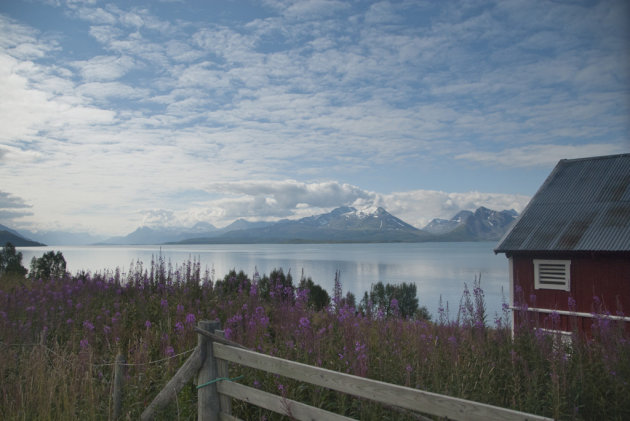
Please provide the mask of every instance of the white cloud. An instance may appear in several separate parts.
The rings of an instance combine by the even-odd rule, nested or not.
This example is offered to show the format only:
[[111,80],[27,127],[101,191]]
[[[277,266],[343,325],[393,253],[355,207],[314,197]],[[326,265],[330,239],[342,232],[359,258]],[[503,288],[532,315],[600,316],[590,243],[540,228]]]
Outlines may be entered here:
[[554,166],[560,159],[568,159],[607,155],[621,153],[628,153],[630,150],[630,140],[624,145],[605,143],[578,145],[534,145],[507,149],[497,152],[485,152],[477,151],[456,155],[455,159],[466,160],[481,163],[492,166],[500,165],[506,167],[519,168],[534,167],[538,166],[545,167]]
[[74,61],[73,66],[79,70],[85,80],[90,81],[109,81],[118,79],[124,75],[136,65],[132,58],[125,56],[96,56],[89,60],[81,61]]
[[151,92],[147,89],[136,88],[119,82],[90,82],[78,86],[76,90],[77,94],[89,96],[98,99],[105,99],[114,97],[123,98],[146,98]]
[[267,213],[275,210],[279,212],[276,216],[287,216],[300,204],[318,208],[327,208],[351,204],[360,199],[365,200],[375,195],[354,186],[336,182],[303,183],[292,180],[284,181],[245,181],[209,184],[205,187],[206,191],[234,195],[241,195],[252,198],[254,200],[243,202],[250,206],[259,206]]
[[344,9],[348,8],[348,6],[345,2],[332,0],[298,0],[293,2],[283,11],[284,16],[290,19],[314,19],[333,15]]
[[225,194],[232,197],[225,197],[205,203],[208,209],[212,209],[212,213],[197,213],[197,217],[206,217],[219,226],[224,225],[238,218],[270,219],[275,220],[286,217],[293,219],[329,211],[339,206],[354,206],[358,208],[380,206],[414,226],[421,228],[434,218],[449,219],[461,210],[475,210],[482,206],[497,210],[512,209],[521,212],[531,197],[525,195],[486,193],[476,191],[466,192],[447,192],[427,190],[416,190],[383,194],[362,189],[356,186],[335,182],[303,183],[292,180],[284,181],[250,181],[226,183],[215,183],[206,187],[209,192]]
[[[103,226],[139,223],[138,209],[172,209],[173,214],[155,214],[168,220],[187,221],[203,218],[225,222],[239,216],[272,218],[305,216],[337,206],[383,200],[384,206],[415,225],[433,217],[449,217],[462,207],[518,207],[523,198],[462,192],[463,197],[423,190],[423,179],[439,179],[423,167],[447,168],[455,174],[468,162],[484,164],[483,169],[532,168],[540,175],[562,158],[629,151],[628,48],[627,4],[603,1],[598,4],[544,4],[519,1],[500,2],[486,9],[463,2],[354,2],[269,0],[264,15],[225,12],[186,20],[184,12],[172,18],[154,2],[139,8],[127,5],[76,3],[68,14],[67,5],[57,4],[66,18],[83,21],[55,28],[54,14],[41,32],[0,15],[0,175],[13,183],[8,191],[24,193],[40,220],[49,219],[72,225],[83,206],[75,200],[76,192],[95,208],[111,207],[99,217],[83,217]],[[212,202],[174,201],[169,194],[193,188],[204,182],[221,195]],[[101,49],[87,50],[75,41],[86,36],[86,25]],[[460,176],[463,190],[495,188]],[[383,188],[382,194],[369,190],[373,181]],[[347,179],[366,188],[343,184]]]
[[409,191],[380,195],[377,204],[385,206],[388,211],[415,226],[421,228],[430,222],[433,218],[449,219],[460,211],[465,210],[473,211],[482,206],[498,211],[514,209],[518,212],[522,211],[531,198],[527,195],[487,193],[475,191],[467,192],[447,192],[427,190],[413,190]]
[[[16,224],[19,224],[20,219],[33,214],[31,207],[25,200],[20,197],[11,194],[0,190],[0,223],[8,227],[14,229]],[[1,160],[1,151],[0,149],[0,162]]]
[[11,163],[22,163],[31,162],[41,158],[43,156],[40,152],[32,150],[23,150],[19,148],[0,144],[0,162]]
[[82,7],[77,12],[80,19],[96,24],[103,25],[113,25],[117,23],[117,20],[115,16],[107,11],[99,7],[95,8]]

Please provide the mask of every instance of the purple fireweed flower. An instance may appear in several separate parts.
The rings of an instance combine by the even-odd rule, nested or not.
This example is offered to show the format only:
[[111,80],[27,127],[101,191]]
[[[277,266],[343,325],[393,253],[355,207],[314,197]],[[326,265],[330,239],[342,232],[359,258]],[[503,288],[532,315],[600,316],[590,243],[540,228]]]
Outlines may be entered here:
[[256,378],[253,383],[253,386],[258,389],[261,387],[261,384]]
[[82,350],[86,350],[87,349],[89,345],[88,340],[89,339],[85,338],[81,340],[80,341],[80,346]]
[[103,330],[105,334],[109,334],[111,331],[111,327],[106,325],[104,325]]
[[180,304],[178,304],[177,307],[177,313],[179,314],[184,312],[184,306]]
[[309,290],[307,289],[298,289],[297,292],[296,300],[305,303],[308,301]]
[[150,329],[152,325],[152,324],[148,319],[147,321],[146,319],[145,324],[146,329]]
[[161,307],[166,309],[167,307],[168,309],[168,300],[166,299],[161,299],[160,304]]
[[228,328],[227,327],[224,331],[225,338],[230,339],[232,336],[232,329]]
[[168,357],[173,357],[175,355],[174,348],[170,345],[166,347],[165,351],[165,355]]
[[181,322],[177,322],[175,325],[175,329],[177,333],[182,333],[184,330],[184,326]]
[[397,314],[399,309],[398,301],[396,298],[392,298],[390,302],[390,307],[392,311],[393,314]]
[[299,324],[302,329],[306,330],[306,329],[310,328],[310,320],[306,317],[301,317],[299,321]]
[[186,320],[185,318],[186,324],[191,324],[195,323],[196,319],[194,314],[190,313],[186,315]]
[[86,320],[83,323],[83,327],[90,331],[94,330],[94,326],[90,321]]
[[67,324],[69,325],[73,323],[73,320],[70,318],[69,317],[66,321],[66,325]]

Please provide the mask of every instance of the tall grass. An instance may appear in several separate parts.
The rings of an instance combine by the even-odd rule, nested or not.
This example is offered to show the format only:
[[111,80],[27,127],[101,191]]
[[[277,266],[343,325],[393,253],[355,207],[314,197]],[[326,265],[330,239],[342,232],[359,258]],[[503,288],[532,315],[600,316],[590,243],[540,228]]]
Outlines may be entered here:
[[[294,287],[278,270],[270,278],[231,273],[218,282],[194,260],[176,268],[159,258],[146,267],[138,261],[125,276],[118,271],[30,281],[2,279],[0,283],[0,418],[10,420],[51,419],[112,419],[113,361],[120,352],[127,360],[123,408],[124,416],[135,420],[183,362],[196,344],[195,323],[202,319],[220,319],[228,337],[257,351],[343,372],[561,419],[630,419],[630,343],[624,329],[602,320],[591,339],[576,334],[570,347],[551,335],[524,326],[512,335],[507,307],[501,315],[487,315],[479,281],[474,281],[472,291],[465,289],[457,312],[451,316],[441,307],[433,322],[380,312],[376,309],[357,309],[341,297],[341,285],[337,284],[331,305],[318,311],[309,301],[309,290]],[[361,419],[416,419],[413,415],[254,370],[232,367],[230,375],[243,375],[242,383]],[[161,415],[165,419],[194,419],[196,415],[196,389],[191,383]],[[243,419],[280,418],[242,403],[235,403],[235,414]]]

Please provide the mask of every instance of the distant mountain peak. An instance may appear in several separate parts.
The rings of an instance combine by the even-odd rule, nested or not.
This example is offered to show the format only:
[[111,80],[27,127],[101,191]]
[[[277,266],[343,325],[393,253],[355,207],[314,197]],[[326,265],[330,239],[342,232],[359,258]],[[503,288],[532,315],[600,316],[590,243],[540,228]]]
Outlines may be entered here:
[[482,206],[478,208],[473,212],[468,210],[459,211],[451,220],[446,220],[437,218],[433,220],[423,228],[426,232],[441,236],[444,240],[461,241],[490,240],[497,240],[507,231],[518,215],[517,211],[511,210],[495,211]]

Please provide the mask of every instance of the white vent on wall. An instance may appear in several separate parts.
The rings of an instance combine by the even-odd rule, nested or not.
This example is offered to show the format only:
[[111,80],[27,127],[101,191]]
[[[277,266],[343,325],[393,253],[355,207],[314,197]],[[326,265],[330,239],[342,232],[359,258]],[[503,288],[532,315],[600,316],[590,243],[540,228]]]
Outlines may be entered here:
[[570,291],[570,260],[538,260],[534,259],[535,289],[552,289]]

